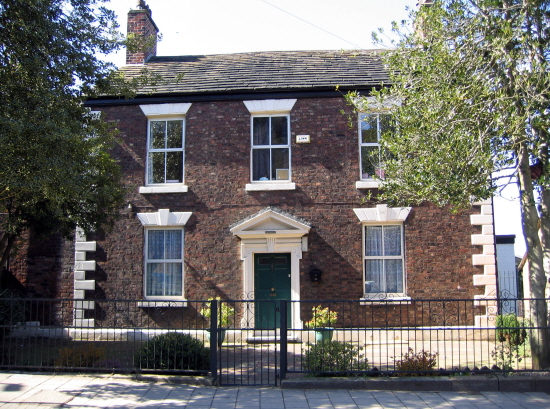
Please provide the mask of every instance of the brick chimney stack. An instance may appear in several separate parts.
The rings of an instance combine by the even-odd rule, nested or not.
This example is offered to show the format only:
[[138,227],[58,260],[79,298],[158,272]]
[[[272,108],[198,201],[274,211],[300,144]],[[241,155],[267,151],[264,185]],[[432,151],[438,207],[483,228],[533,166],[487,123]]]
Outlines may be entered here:
[[150,58],[156,56],[157,48],[157,36],[159,31],[152,18],[152,13],[149,7],[144,0],[137,0],[136,8],[129,11],[127,19],[127,35],[134,34],[152,43],[147,49],[134,52],[126,51],[126,64],[143,64]]

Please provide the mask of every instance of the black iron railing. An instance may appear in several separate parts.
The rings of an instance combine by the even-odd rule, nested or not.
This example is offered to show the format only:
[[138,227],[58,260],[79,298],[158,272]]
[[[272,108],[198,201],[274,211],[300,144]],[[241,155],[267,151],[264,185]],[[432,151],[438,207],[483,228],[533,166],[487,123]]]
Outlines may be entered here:
[[[531,340],[542,335],[548,337],[548,327],[536,327],[530,319],[531,300],[510,299],[438,300],[383,299],[344,301],[222,301],[60,300],[6,297],[0,299],[0,369],[120,372],[155,372],[185,374],[207,374],[222,384],[257,385],[273,385],[286,377],[309,375],[409,375],[479,373],[541,370],[531,352]],[[507,305],[505,318],[498,310]],[[548,305],[549,300],[539,300],[539,306]]]

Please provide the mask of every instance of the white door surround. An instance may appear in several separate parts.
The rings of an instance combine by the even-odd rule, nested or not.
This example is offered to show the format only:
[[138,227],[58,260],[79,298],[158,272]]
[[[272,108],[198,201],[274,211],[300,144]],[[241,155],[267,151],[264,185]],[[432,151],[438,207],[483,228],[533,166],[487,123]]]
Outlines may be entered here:
[[[243,287],[245,299],[254,299],[254,253],[290,253],[291,263],[291,301],[300,301],[300,273],[299,262],[302,257],[302,252],[307,251],[307,236],[311,227],[302,222],[271,208],[267,208],[252,217],[240,222],[230,229],[233,234],[241,239],[241,260],[243,260]],[[291,328],[302,328],[299,303],[292,303]],[[247,316],[243,317],[245,325],[250,327],[253,322],[252,314],[246,311]]]

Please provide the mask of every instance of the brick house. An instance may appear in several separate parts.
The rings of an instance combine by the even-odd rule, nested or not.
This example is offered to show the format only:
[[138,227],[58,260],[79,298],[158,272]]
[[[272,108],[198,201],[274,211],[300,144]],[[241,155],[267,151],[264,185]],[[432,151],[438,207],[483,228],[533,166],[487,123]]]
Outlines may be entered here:
[[[382,170],[369,159],[376,152],[379,134],[385,123],[387,111],[354,113],[341,94],[353,89],[365,94],[389,81],[377,51],[331,51],[263,52],[222,55],[168,57],[156,56],[156,44],[146,53],[127,54],[127,66],[120,69],[128,78],[140,74],[143,68],[164,79],[156,84],[142,87],[135,98],[128,100],[110,96],[88,101],[88,105],[119,130],[119,143],[113,153],[123,169],[128,190],[127,203],[113,231],[86,237],[76,233],[74,259],[68,258],[72,244],[64,243],[54,267],[45,273],[56,283],[53,288],[35,290],[37,294],[86,300],[97,298],[140,300],[140,307],[171,305],[169,301],[202,300],[217,296],[226,299],[262,299],[323,300],[477,298],[491,296],[496,288],[491,203],[475,204],[469,212],[454,214],[429,204],[411,208],[391,208],[380,202],[363,200],[370,191],[375,198],[378,187],[373,175]],[[158,31],[146,5],[128,13],[128,32],[149,35]],[[24,252],[10,268],[21,282],[30,282],[40,271],[29,272],[29,261],[34,256]],[[291,312],[292,327],[301,329],[304,312],[296,305]],[[77,309],[76,316],[84,319],[85,314]]]

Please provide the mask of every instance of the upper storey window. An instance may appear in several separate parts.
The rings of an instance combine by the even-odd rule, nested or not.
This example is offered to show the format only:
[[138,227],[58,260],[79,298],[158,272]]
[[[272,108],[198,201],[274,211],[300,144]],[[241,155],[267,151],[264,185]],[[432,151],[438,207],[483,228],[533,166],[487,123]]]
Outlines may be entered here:
[[290,113],[297,99],[269,99],[267,100],[259,100],[243,101],[251,116],[251,182],[245,186],[245,190],[250,191],[285,190],[296,190],[295,183],[291,182],[291,146]]
[[183,193],[188,191],[187,187],[184,183],[185,165],[185,116],[191,105],[190,103],[175,103],[173,104],[161,104],[139,105],[143,112],[148,117],[147,134],[147,150],[145,180],[145,186],[139,187],[139,192],[143,194],[152,193]]
[[150,120],[149,125],[148,148],[147,169],[147,184],[183,183],[184,167],[184,132],[185,124],[184,119]]
[[252,117],[252,181],[290,181],[290,146],[289,142],[290,126],[289,116],[272,115],[274,116],[256,116]]
[[384,172],[383,165],[380,154],[380,140],[381,136],[389,127],[390,119],[390,115],[386,114],[359,114],[359,133],[361,168],[361,179],[364,180],[372,179],[376,176],[380,178],[384,178]]

